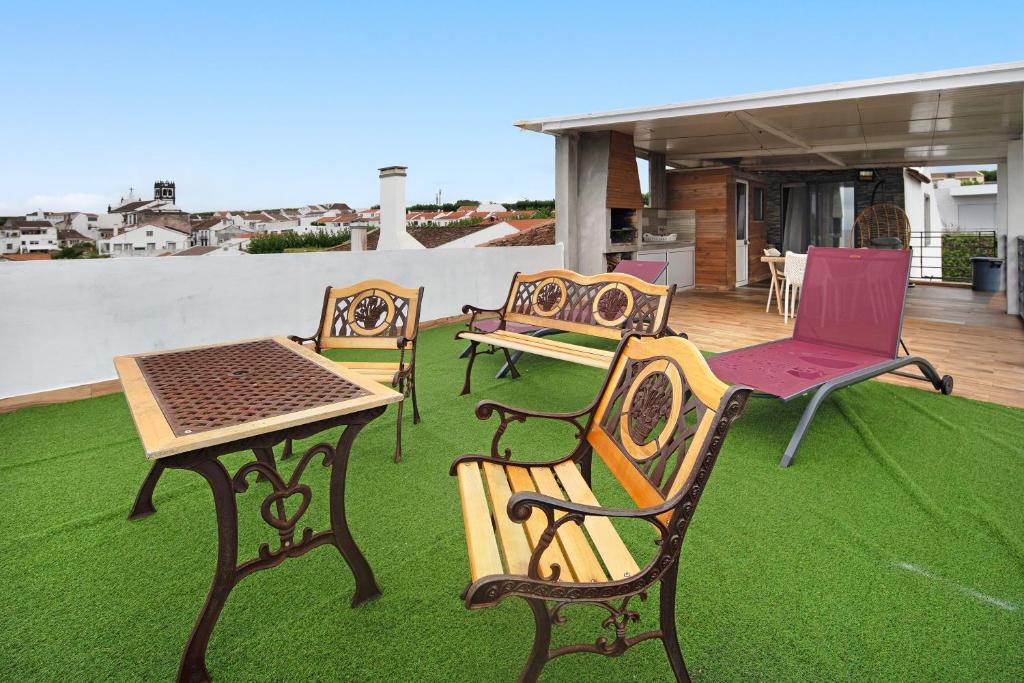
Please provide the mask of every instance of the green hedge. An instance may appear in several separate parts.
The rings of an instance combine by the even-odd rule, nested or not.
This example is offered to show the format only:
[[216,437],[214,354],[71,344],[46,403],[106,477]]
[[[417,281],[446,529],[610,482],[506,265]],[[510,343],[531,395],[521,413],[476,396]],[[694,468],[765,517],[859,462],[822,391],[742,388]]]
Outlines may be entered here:
[[254,254],[273,253],[283,253],[287,250],[317,250],[342,244],[349,241],[350,232],[346,230],[337,232],[322,229],[304,234],[288,233],[268,234],[260,234],[252,238],[248,244],[247,251]]
[[980,256],[996,257],[997,253],[996,239],[994,235],[984,235],[947,233],[942,236],[942,280],[970,280],[972,276],[971,257]]

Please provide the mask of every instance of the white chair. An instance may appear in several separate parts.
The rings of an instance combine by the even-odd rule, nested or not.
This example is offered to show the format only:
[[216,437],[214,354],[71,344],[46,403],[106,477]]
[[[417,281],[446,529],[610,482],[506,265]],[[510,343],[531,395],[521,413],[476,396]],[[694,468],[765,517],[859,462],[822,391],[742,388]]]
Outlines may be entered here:
[[[770,311],[771,304],[774,296],[779,314],[782,314],[782,292],[785,280],[784,273],[784,268],[780,267],[774,262],[769,261],[768,264],[771,276],[769,288],[769,293],[766,305],[766,312]],[[769,257],[777,257],[781,256],[780,252],[774,248],[763,249],[764,256]]]
[[785,305],[784,322],[788,322],[791,310],[794,320],[796,315],[796,305],[799,291],[802,286],[807,258],[807,254],[799,254],[787,251],[785,257],[785,291],[784,295]]

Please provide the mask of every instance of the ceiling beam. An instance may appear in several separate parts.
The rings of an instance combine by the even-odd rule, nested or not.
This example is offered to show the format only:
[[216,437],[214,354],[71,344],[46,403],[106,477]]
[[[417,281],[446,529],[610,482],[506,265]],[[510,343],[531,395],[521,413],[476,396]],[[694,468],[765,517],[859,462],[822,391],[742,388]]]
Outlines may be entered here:
[[840,168],[846,168],[846,163],[838,157],[827,152],[818,151],[810,144],[795,134],[772,125],[745,111],[735,111],[736,116],[744,123],[755,127],[771,135],[795,145],[804,151],[815,154]]
[[[869,152],[883,150],[895,150],[911,148],[973,148],[990,145],[1004,145],[1008,143],[1007,135],[1001,134],[969,135],[965,134],[933,139],[929,136],[919,139],[905,138],[894,140],[870,140],[866,142],[834,143],[813,146],[813,153],[817,155],[824,153]],[[722,159],[779,156],[791,156],[809,153],[805,148],[791,147],[722,150],[710,152],[687,151],[683,149],[667,149],[663,153],[689,159]]]

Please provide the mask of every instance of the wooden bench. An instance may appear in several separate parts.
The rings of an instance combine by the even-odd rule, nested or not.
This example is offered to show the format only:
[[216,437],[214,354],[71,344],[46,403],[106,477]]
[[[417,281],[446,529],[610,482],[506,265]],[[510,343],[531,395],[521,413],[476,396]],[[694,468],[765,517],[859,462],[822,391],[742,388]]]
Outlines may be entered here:
[[[689,680],[676,636],[675,593],[680,548],[693,513],[730,426],[741,415],[751,390],[742,386],[731,387],[716,379],[695,345],[680,337],[653,338],[630,334],[620,343],[597,399],[588,407],[573,413],[536,413],[485,401],[476,406],[479,419],[500,418],[488,455],[464,455],[454,462],[449,473],[457,476],[468,548],[470,582],[462,597],[470,610],[495,605],[511,595],[523,598],[532,606],[536,629],[533,647],[519,681],[535,681],[548,660],[573,652],[592,652],[616,657],[639,641],[661,638],[677,681]],[[510,423],[538,419],[564,421],[577,429],[577,444],[566,457],[548,462],[513,461],[510,450],[501,451],[501,439]],[[613,632],[595,641],[549,650],[552,626],[566,623],[565,606],[573,602],[602,607],[603,626]],[[591,489],[592,455],[595,451],[637,507],[628,509],[603,508]],[[660,629],[627,636],[627,626],[639,617],[631,598],[645,599],[647,589],[660,581]],[[655,531],[645,553],[633,554],[610,521],[615,518],[649,523]]]
[[[466,395],[470,390],[472,368],[481,343],[491,346],[490,354],[502,349],[512,378],[518,378],[519,374],[509,351],[525,352],[607,370],[613,356],[613,351],[591,348],[507,329],[509,325],[522,324],[548,329],[618,340],[626,333],[634,332],[657,337],[665,333],[674,288],[645,282],[634,276],[619,273],[585,276],[566,270],[550,270],[532,274],[516,273],[505,304],[499,309],[485,309],[470,305],[463,306],[463,313],[471,315],[466,329],[457,333],[456,338],[470,342],[464,386],[461,393]],[[495,314],[499,323],[493,328],[480,329],[478,317],[482,314]]]
[[[339,361],[345,367],[377,382],[394,386],[407,397],[412,397],[414,425],[420,422],[415,384],[416,345],[423,288],[409,289],[385,280],[369,280],[344,288],[326,287],[319,327],[311,337],[289,336],[291,340],[301,343],[312,342],[318,354],[327,349],[373,349],[398,351],[398,361]],[[402,424],[404,400],[398,404],[395,462],[400,462],[402,450]]]

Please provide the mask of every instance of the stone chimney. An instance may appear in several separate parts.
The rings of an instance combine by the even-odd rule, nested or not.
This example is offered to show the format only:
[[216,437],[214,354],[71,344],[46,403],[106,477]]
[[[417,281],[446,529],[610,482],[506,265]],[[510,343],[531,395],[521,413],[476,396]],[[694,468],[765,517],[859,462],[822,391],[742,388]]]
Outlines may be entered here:
[[405,188],[406,176],[406,167],[400,166],[380,167],[380,235],[376,250],[414,249],[422,249],[424,246],[406,232]]

